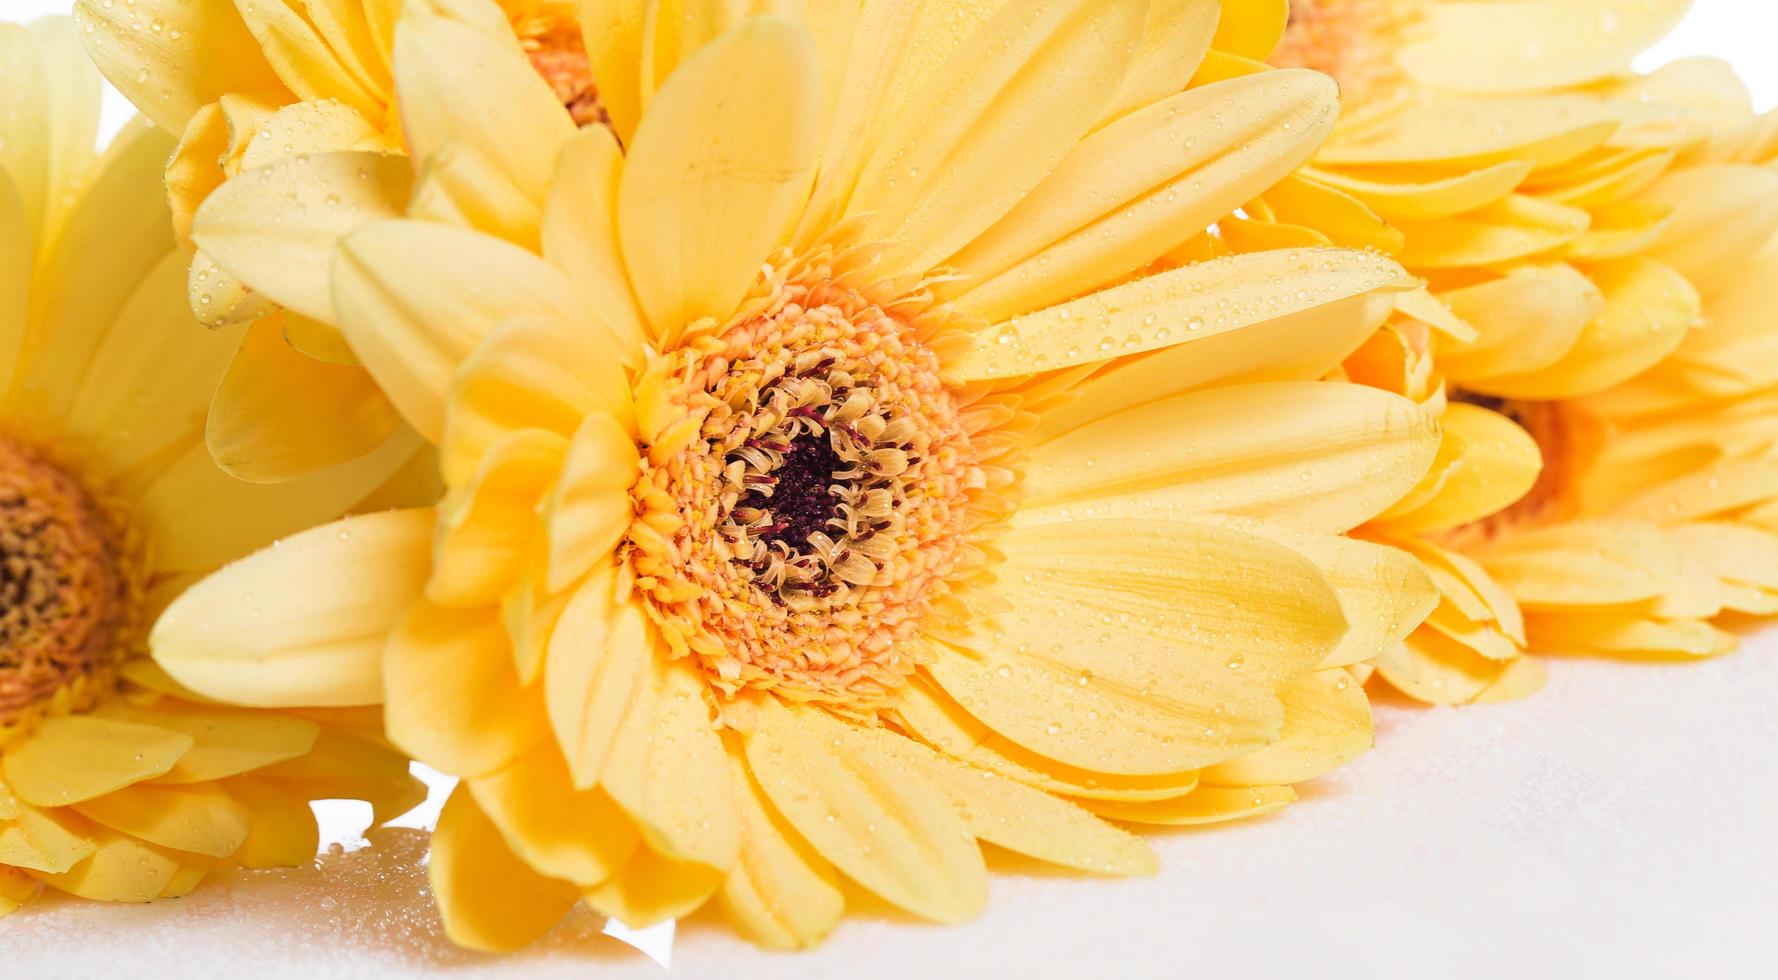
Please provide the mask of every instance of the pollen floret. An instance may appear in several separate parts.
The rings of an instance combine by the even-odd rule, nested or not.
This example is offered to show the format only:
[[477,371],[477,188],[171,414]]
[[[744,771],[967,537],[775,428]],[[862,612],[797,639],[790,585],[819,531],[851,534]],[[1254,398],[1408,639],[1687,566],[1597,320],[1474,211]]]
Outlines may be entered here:
[[112,670],[128,651],[140,625],[132,620],[139,583],[131,575],[130,549],[120,523],[68,470],[21,442],[0,436],[0,737],[10,736],[46,713],[81,709],[110,679]]
[[986,564],[977,542],[984,527],[1008,509],[997,492],[1014,483],[1013,471],[988,459],[1003,441],[982,430],[1021,415],[1003,395],[978,399],[973,412],[941,378],[939,349],[958,326],[951,311],[934,303],[924,283],[866,282],[856,258],[822,249],[801,260],[785,259],[739,316],[721,329],[695,329],[655,367],[641,393],[645,401],[656,386],[685,415],[686,444],[663,460],[658,440],[635,492],[638,516],[628,547],[629,564],[669,644],[698,658],[714,685],[731,693],[749,686],[862,714],[884,704],[917,664],[903,647],[954,582]]

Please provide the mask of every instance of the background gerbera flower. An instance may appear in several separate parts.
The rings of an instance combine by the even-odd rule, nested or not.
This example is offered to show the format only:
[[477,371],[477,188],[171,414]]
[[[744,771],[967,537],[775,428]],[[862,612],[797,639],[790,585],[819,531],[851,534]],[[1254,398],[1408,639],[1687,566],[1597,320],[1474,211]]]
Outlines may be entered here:
[[424,796],[403,759],[381,742],[379,713],[360,709],[266,712],[221,707],[176,685],[146,658],[146,631],[155,613],[197,577],[273,539],[335,516],[379,487],[380,466],[349,467],[276,488],[240,484],[211,465],[197,423],[233,345],[196,329],[183,301],[183,259],[172,242],[158,175],[173,143],[164,133],[140,124],[129,126],[100,159],[93,154],[101,82],[82,56],[72,23],[55,17],[28,26],[0,24],[0,74],[6,81],[0,118],[0,915],[11,912],[45,885],[94,900],[141,901],[187,893],[213,868],[297,864],[314,857],[317,833],[309,801],[346,796],[374,802],[379,820],[398,815]]
[[[367,456],[387,444],[411,439],[394,410],[332,327],[310,307],[280,307],[235,278],[190,237],[193,214],[211,192],[243,171],[306,153],[339,150],[399,154],[402,146],[390,63],[394,26],[401,4],[387,0],[283,0],[238,4],[230,0],[76,0],[75,11],[87,50],[106,77],[147,116],[180,140],[165,172],[174,230],[182,247],[191,253],[189,296],[196,318],[212,328],[252,323],[261,342],[242,345],[216,394],[208,419],[207,442],[220,466],[243,480],[274,483]],[[503,0],[507,25],[578,122],[602,118],[571,0]],[[415,193],[449,205],[453,187],[490,164],[463,154],[437,160],[417,179],[404,165],[378,174],[395,194]]]
[[[434,837],[430,877],[452,938],[501,950],[528,943],[580,899],[633,926],[685,914],[715,897],[741,931],[770,946],[817,943],[844,911],[843,878],[914,914],[949,923],[978,913],[987,887],[977,839],[1089,872],[1145,873],[1154,861],[1140,841],[1103,820],[1190,824],[1267,811],[1371,743],[1368,705],[1344,668],[1394,646],[1432,606],[1432,586],[1407,555],[1342,536],[1415,486],[1434,456],[1436,423],[1412,401],[1365,386],[1317,382],[1374,329],[1407,279],[1393,262],[1363,251],[1300,248],[1177,267],[1165,257],[1304,160],[1334,119],[1333,87],[1322,75],[1288,70],[1185,89],[1216,25],[1212,5],[1087,1],[949,12],[889,4],[813,19],[690,20],[667,64],[645,73],[634,117],[615,73],[599,73],[613,125],[578,129],[490,5],[410,4],[395,38],[395,75],[412,159],[471,152],[500,166],[459,189],[457,210],[346,224],[317,202],[375,212],[374,155],[318,154],[245,176],[211,196],[195,234],[241,280],[286,305],[335,306],[343,336],[413,426],[438,442],[448,494],[439,508],[365,517],[296,537],[200,584],[162,617],[152,642],[163,665],[207,694],[268,704],[336,682],[335,701],[386,699],[392,741],[461,779]],[[594,56],[647,64],[621,30]],[[271,597],[254,623],[239,613],[241,593]]]
[[[1614,507],[1587,490],[1598,455],[1615,453],[1622,427],[1608,406],[1641,411],[1674,372],[1759,337],[1757,272],[1743,261],[1778,230],[1778,182],[1745,89],[1724,64],[1697,58],[1637,76],[1630,61],[1678,22],[1689,4],[1635,0],[1410,2],[1318,0],[1296,3],[1273,63],[1317,65],[1340,76],[1347,99],[1343,123],[1289,192],[1254,215],[1264,240],[1371,243],[1428,280],[1433,295],[1409,294],[1381,335],[1347,366],[1351,375],[1443,407],[1445,442],[1429,480],[1365,532],[1421,554],[1444,593],[1440,608],[1382,673],[1415,697],[1448,703],[1534,691],[1541,674],[1518,656],[1526,649],[1700,655],[1723,651],[1731,639],[1710,620],[1747,604],[1727,598],[1739,589],[1648,513]],[[1690,471],[1666,470],[1643,478],[1672,480]]]

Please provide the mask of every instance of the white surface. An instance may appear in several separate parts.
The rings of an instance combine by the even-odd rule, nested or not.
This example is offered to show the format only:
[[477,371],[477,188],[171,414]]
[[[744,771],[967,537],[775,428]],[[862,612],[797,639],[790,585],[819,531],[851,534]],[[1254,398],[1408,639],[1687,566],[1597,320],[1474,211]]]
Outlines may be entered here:
[[[707,918],[682,924],[673,953],[674,973],[685,976],[867,977],[1072,976],[1498,977],[1504,975],[1778,977],[1778,631],[1770,631],[1730,658],[1694,665],[1556,661],[1548,690],[1525,704],[1433,711],[1391,702],[1377,707],[1379,749],[1307,790],[1304,800],[1275,817],[1241,825],[1153,835],[1165,866],[1159,878],[1116,882],[1055,873],[1009,859],[1000,860],[987,916],[960,929],[923,926],[880,907],[848,920],[819,952],[792,957],[759,953]],[[422,826],[437,809],[434,804],[379,835],[376,848],[352,839],[369,817],[361,804],[326,805],[323,815],[336,844],[310,869],[215,879],[189,899],[146,906],[105,906],[48,898],[0,922],[0,979],[124,974],[143,978],[223,974],[263,977],[466,975],[660,977],[660,967],[601,931],[597,917],[581,912],[527,954],[498,960],[454,950],[442,939],[424,887]],[[1648,65],[1700,52],[1729,58],[1749,78],[1762,109],[1778,104],[1778,5],[1768,0],[1699,0],[1689,21],[1648,58]],[[0,0],[0,20],[23,20],[68,9],[65,0]],[[128,105],[109,92],[107,132],[128,118]]]
[[[1387,703],[1378,708],[1380,748],[1309,790],[1304,800],[1276,816],[1239,825],[1154,835],[1165,869],[1154,879],[1115,881],[1051,873],[1012,860],[999,861],[988,914],[963,928],[923,926],[878,909],[846,922],[821,950],[797,957],[759,953],[708,919],[682,924],[673,967],[678,976],[803,978],[1240,976],[1249,977],[1773,976],[1778,959],[1778,823],[1778,632],[1769,632],[1732,657],[1694,665],[1556,661],[1548,690],[1523,704],[1432,710]],[[326,854],[315,868],[218,879],[183,901],[120,907],[50,899],[0,922],[0,976],[96,976],[128,963],[130,976],[406,977],[449,968],[454,976],[658,978],[660,967],[599,933],[597,918],[580,913],[528,953],[500,960],[455,951],[442,941],[424,891],[421,835],[404,829],[383,834],[380,847]]]

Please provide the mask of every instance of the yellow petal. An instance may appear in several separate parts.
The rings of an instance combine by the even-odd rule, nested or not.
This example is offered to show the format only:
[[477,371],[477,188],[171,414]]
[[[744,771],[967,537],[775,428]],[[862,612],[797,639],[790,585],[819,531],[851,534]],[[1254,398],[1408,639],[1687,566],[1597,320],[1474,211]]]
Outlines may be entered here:
[[1478,654],[1465,645],[1431,628],[1424,628],[1415,632],[1392,659],[1378,662],[1378,673],[1391,685],[1411,697],[1429,704],[1458,705],[1475,701],[1506,674],[1512,661],[1497,661]]
[[496,33],[427,12],[422,6],[408,8],[395,41],[395,63],[404,135],[414,158],[424,161],[451,143],[474,148],[495,171],[539,208],[546,199],[561,147],[576,131],[568,112],[532,66],[509,29]]
[[1397,224],[1407,243],[1399,259],[1412,269],[1438,269],[1495,265],[1527,259],[1550,252],[1576,241],[1587,231],[1591,221],[1586,211],[1515,193],[1501,201],[1459,217],[1426,222],[1397,219]]
[[549,587],[564,588],[609,553],[632,522],[634,506],[628,494],[640,475],[640,457],[634,440],[610,415],[590,414],[571,441],[557,486],[546,501],[543,515],[548,527],[549,551]]
[[1436,165],[1445,172],[1486,167],[1509,161],[1524,161],[1540,168],[1566,163],[1602,145],[1620,125],[1609,106],[1599,100],[1577,95],[1476,99],[1426,98],[1389,115],[1383,124],[1345,128],[1332,137],[1317,159],[1324,166]]
[[206,443],[216,463],[235,477],[255,482],[279,482],[362,457],[384,443],[401,424],[398,413],[363,369],[326,363],[294,350],[286,340],[280,318],[269,318],[251,326],[215,391],[205,430]]
[[972,836],[951,805],[925,775],[880,750],[858,730],[820,710],[763,700],[757,729],[746,736],[746,757],[775,810],[822,856],[863,887],[904,910],[939,922],[956,923],[975,917],[986,903],[987,880],[981,854]]
[[1210,47],[1220,16],[1220,0],[1152,0],[1136,50],[1126,68],[1120,88],[1101,121],[1107,122],[1184,90]]
[[639,347],[623,346],[602,329],[530,314],[511,318],[495,327],[458,369],[447,410],[440,462],[448,485],[466,484],[491,446],[521,429],[545,430],[569,439],[591,413],[614,414],[628,423],[630,394],[623,367],[641,352]]
[[578,902],[579,893],[571,884],[538,874],[511,852],[498,829],[476,804],[467,786],[460,785],[451,795],[440,814],[431,844],[428,877],[447,936],[457,945],[490,952],[503,952],[522,948],[545,933]]
[[188,784],[212,781],[257,770],[304,755],[315,746],[319,726],[312,722],[271,712],[246,711],[187,704],[164,698],[150,706],[137,707],[122,699],[102,706],[94,715],[181,732],[193,738],[194,744],[169,771],[155,781],[162,784]]
[[21,907],[35,896],[41,887],[38,881],[22,871],[9,867],[0,867],[0,919]]
[[828,934],[844,912],[844,898],[834,867],[805,842],[774,809],[740,756],[730,753],[731,775],[741,827],[741,846],[736,863],[723,882],[717,897],[727,918],[744,936],[767,949],[811,949]]
[[545,258],[564,271],[579,294],[583,308],[597,311],[609,322],[617,336],[631,346],[640,346],[644,339],[641,314],[626,274],[617,227],[618,194],[623,165],[622,150],[607,127],[595,126],[579,132],[564,145],[542,221],[541,250]]
[[250,484],[228,475],[217,466],[203,443],[195,441],[152,478],[137,496],[135,515],[160,572],[205,572],[242,557],[272,542],[336,517],[365,499],[400,471],[420,449],[420,439],[405,426],[368,454],[345,463],[276,484]]
[[452,491],[438,507],[438,521],[434,537],[432,576],[427,585],[428,600],[441,605],[463,608],[497,604],[523,573],[534,537],[543,530],[537,514],[537,505],[559,469],[566,449],[566,440],[553,432],[522,428],[505,435],[490,446],[470,482]]
[[390,631],[420,595],[430,568],[431,511],[425,509],[356,517],[299,534],[228,568],[186,591],[159,619],[149,641],[158,662],[181,683],[208,696],[248,705],[271,706],[372,704],[382,700],[382,644]]
[[1426,19],[1416,37],[1397,54],[1401,66],[1419,82],[1436,87],[1472,91],[1535,91],[1578,86],[1627,73],[1633,58],[1668,34],[1681,20],[1690,4],[1684,0],[1595,0],[1580,4],[1553,0],[1487,1],[1428,5]]
[[59,431],[82,443],[82,457],[94,477],[116,475],[149,462],[189,443],[194,427],[200,424],[217,384],[241,335],[238,330],[202,331],[191,315],[186,300],[186,256],[170,251],[141,281],[87,361],[77,394]]
[[124,902],[147,902],[160,896],[173,882],[180,869],[180,861],[161,849],[126,835],[114,833],[89,824],[97,847],[91,855],[61,874],[37,874],[45,883],[76,896],[101,901]]
[[814,52],[802,30],[776,18],[752,18],[683,63],[654,100],[631,141],[618,192],[617,218],[625,261],[643,311],[657,336],[670,336],[704,316],[727,320],[754,282],[768,253],[788,242],[812,181],[818,135],[818,75]]
[[1778,174],[1761,167],[1711,165],[1675,169],[1647,191],[1642,200],[1672,208],[1675,216],[1648,255],[1682,274],[1708,296],[1737,281],[1740,262],[1763,246],[1778,228]]
[[1653,598],[1678,583],[1682,566],[1676,546],[1654,527],[1643,524],[1595,521],[1570,523],[1517,531],[1470,553],[1527,609],[1624,604]]
[[1450,403],[1442,416],[1443,436],[1455,459],[1435,497],[1404,515],[1389,519],[1388,526],[1401,531],[1427,532],[1451,529],[1496,513],[1521,499],[1535,484],[1543,468],[1543,456],[1537,443],[1521,426],[1499,413],[1464,403]]
[[1218,823],[1270,814],[1293,802],[1298,797],[1290,786],[1266,786],[1232,787],[1203,786],[1189,794],[1175,799],[1150,802],[1123,802],[1095,801],[1086,805],[1105,818],[1142,824],[1166,826],[1192,826]]
[[994,321],[1042,308],[1124,278],[1166,254],[1246,201],[1260,195],[1307,158],[1336,119],[1337,92],[1327,77],[1304,70],[1270,72],[1183,92],[1135,112],[1081,140],[1027,196],[947,262],[970,280],[960,301],[966,310]]
[[[233,276],[281,305],[322,323],[338,323],[330,289],[330,269],[336,247],[355,229],[371,221],[396,217],[409,196],[412,180],[411,165],[405,158],[388,153],[335,151],[286,156],[232,178],[211,194],[194,218],[193,237],[203,251]],[[197,281],[197,304],[205,304],[207,283]],[[267,214],[278,214],[278,222],[266,221]]]
[[1528,656],[1520,656],[1508,662],[1503,672],[1475,698],[1475,703],[1500,703],[1525,699],[1543,689],[1547,682],[1547,670],[1539,659]]
[[1198,783],[1196,770],[1154,775],[1122,775],[1069,766],[1041,756],[1006,739],[970,715],[926,677],[917,675],[896,705],[895,714],[901,724],[923,742],[952,757],[1051,793],[1078,798],[1143,800],[1169,798],[1190,792]]
[[229,794],[248,808],[252,818],[248,835],[233,856],[244,868],[296,867],[314,860],[319,844],[319,827],[307,798],[271,780],[238,776],[224,784]]
[[1369,702],[1361,686],[1342,668],[1313,671],[1295,679],[1278,691],[1284,710],[1284,723],[1279,740],[1261,749],[1203,770],[1202,777],[1208,783],[1232,786],[1260,786],[1295,783],[1313,779],[1347,763],[1373,746],[1374,736]]
[[995,593],[1012,607],[975,634],[946,638],[969,651],[940,646],[925,670],[965,709],[1008,739],[1062,763],[1100,772],[1134,774],[1177,773],[1220,761],[1275,740],[1281,716],[1275,688],[1327,656],[1346,630],[1336,595],[1308,560],[1264,539],[1225,528],[1156,521],[1083,520],[1015,529],[995,542],[1006,554]]
[[[1437,452],[1437,422],[1425,411],[1403,398],[1367,387],[1330,383],[1272,383],[1192,392],[1129,409],[1071,431],[1030,451],[1026,481],[1030,509],[1078,515],[1184,518],[1199,512],[1216,512],[1283,522],[1323,531],[1344,531],[1377,514],[1419,481]],[[1241,426],[1222,425],[1226,419],[1242,419]],[[1192,433],[1192,438],[1176,438],[1168,433]]]
[[879,751],[927,777],[951,803],[972,835],[1000,847],[1056,865],[1102,874],[1145,875],[1158,871],[1158,860],[1142,841],[1101,821],[1072,803],[985,770],[978,769],[938,754],[906,738],[879,728],[858,731],[858,736],[874,743]]
[[100,0],[76,0],[74,16],[83,29],[88,53],[111,82],[161,127],[172,133],[181,132],[192,115],[202,106],[231,91],[283,90],[283,86],[231,0],[143,0],[139,3],[107,6]]
[[63,806],[97,797],[167,773],[195,743],[189,736],[165,728],[87,716],[63,716],[49,719],[21,743],[8,748],[0,767],[14,795],[23,802],[39,806]]
[[496,610],[451,610],[421,601],[389,638],[384,651],[385,721],[390,741],[410,756],[441,771],[466,778],[493,773],[534,748],[548,736],[539,692],[520,687],[505,632]]
[[1508,160],[1488,166],[1463,171],[1453,176],[1429,176],[1395,180],[1309,168],[1303,172],[1318,181],[1356,196],[1383,217],[1392,219],[1431,220],[1451,217],[1479,209],[1504,199],[1523,183],[1532,170],[1531,162]]
[[1264,61],[1276,48],[1290,19],[1288,0],[1224,0],[1222,16],[1213,41],[1214,49],[1228,54],[1257,61]]
[[882,259],[886,273],[925,273],[995,223],[1057,167],[1110,104],[1143,28],[1148,4],[1122,0],[1065,0],[1039,7],[1009,3],[967,37],[883,124],[882,139],[865,165],[847,207],[847,216],[862,216],[859,240],[888,244]]
[[454,374],[475,347],[500,321],[531,314],[576,323],[571,289],[563,276],[538,257],[496,238],[474,232],[418,222],[392,220],[371,223],[348,237],[338,250],[333,272],[334,299],[342,329],[353,349],[409,423],[434,443],[441,440],[448,392]]
[[545,670],[545,692],[550,723],[578,788],[590,788],[598,782],[608,755],[656,655],[649,625],[640,607],[618,598],[615,572],[608,566],[592,574],[564,608],[548,643]]
[[603,791],[574,789],[561,753],[545,747],[519,757],[500,770],[469,781],[469,787],[485,816],[500,829],[502,836],[515,855],[540,874],[590,888],[609,879],[625,866],[640,842],[635,826]]
[[1503,277],[1448,291],[1439,296],[1457,316],[1476,327],[1477,335],[1472,342],[1438,343],[1439,366],[1453,379],[1463,384],[1475,384],[1497,376],[1535,371],[1556,362],[1576,345],[1585,329],[1604,309],[1604,297],[1596,284],[1572,266],[1560,264],[1518,266]]
[[[46,812],[15,802],[13,816],[0,822],[0,864],[51,874],[66,872],[93,854],[97,846],[89,827],[63,809]],[[59,820],[50,813],[60,814]]]
[[689,915],[704,905],[721,886],[725,872],[701,863],[678,861],[661,855],[645,845],[637,849],[624,869],[612,878],[584,894],[589,907],[633,929],[640,929]]
[[96,822],[158,846],[220,859],[232,856],[247,838],[251,817],[247,808],[214,785],[180,786],[136,785],[73,806],[76,811]]
[[1574,398],[1599,392],[1629,380],[1659,363],[1680,346],[1702,314],[1700,296],[1688,280],[1664,264],[1641,258],[1628,258],[1594,267],[1589,271],[1607,299],[1603,312],[1583,330],[1574,346],[1555,363],[1529,374],[1490,378],[1473,386],[1478,390],[1505,397],[1547,400]]
[[1554,653],[1568,653],[1689,658],[1716,656],[1731,650],[1736,642],[1734,636],[1705,622],[1695,620],[1661,621],[1621,614],[1576,612],[1572,613],[1534,613],[1528,617],[1527,626],[1534,649]]
[[635,687],[631,705],[613,741],[599,777],[601,787],[636,821],[649,848],[663,858],[676,863],[696,863],[724,873],[732,865],[739,847],[740,831],[722,745],[714,724],[703,675],[684,660],[669,662],[657,653]]

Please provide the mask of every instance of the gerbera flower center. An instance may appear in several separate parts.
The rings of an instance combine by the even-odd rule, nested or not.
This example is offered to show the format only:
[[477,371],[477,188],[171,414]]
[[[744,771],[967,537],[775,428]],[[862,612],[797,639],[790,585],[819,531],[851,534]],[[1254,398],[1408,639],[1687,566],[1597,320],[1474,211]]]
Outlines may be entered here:
[[76,476],[29,445],[0,435],[0,737],[13,733],[46,712],[84,708],[84,700],[110,680],[110,672],[123,657],[134,630],[136,583],[131,575],[134,565],[120,537],[118,520],[90,495]]
[[514,29],[535,70],[549,85],[578,127],[596,123],[609,124],[610,119],[600,100],[574,6],[555,0],[531,0],[514,13]]
[[1340,82],[1343,104],[1356,107],[1388,93],[1402,77],[1394,57],[1405,34],[1423,14],[1425,0],[1291,0],[1288,25],[1279,47],[1269,59],[1274,66],[1311,68],[1328,74]]
[[671,354],[673,398],[697,424],[696,434],[672,458],[649,465],[635,495],[640,519],[627,548],[632,567],[663,632],[678,651],[697,657],[716,686],[732,693],[748,686],[863,713],[885,703],[916,665],[902,650],[944,588],[964,544],[974,455],[953,395],[939,379],[937,356],[920,338],[919,297],[910,302],[851,284],[819,264],[774,281],[755,309],[724,328],[695,335]]

